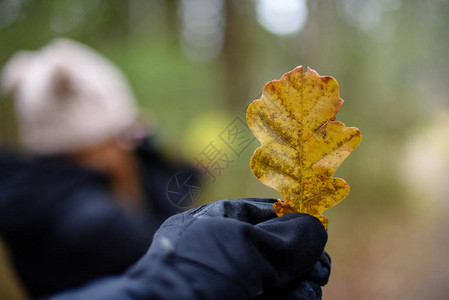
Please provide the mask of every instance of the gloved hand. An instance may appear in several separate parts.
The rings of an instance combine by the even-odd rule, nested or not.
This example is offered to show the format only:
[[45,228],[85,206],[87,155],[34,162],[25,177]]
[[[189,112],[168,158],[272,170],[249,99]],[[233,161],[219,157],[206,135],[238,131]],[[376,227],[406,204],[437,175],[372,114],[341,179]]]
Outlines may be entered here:
[[266,292],[254,299],[259,300],[270,300],[274,299],[291,300],[309,300],[322,299],[322,293],[321,286],[324,286],[328,281],[330,273],[331,261],[329,255],[324,251],[322,255],[316,263],[311,271],[310,271],[302,278],[293,282],[288,285],[277,290]]
[[277,218],[271,206],[275,200],[251,198],[223,200],[173,216],[166,221],[156,233],[151,246],[146,255],[122,277],[104,280],[81,289],[69,292],[56,299],[251,299],[257,297],[265,299],[271,295],[279,300],[280,293],[287,295],[309,295],[307,299],[320,299],[320,292],[313,298],[310,292],[326,282],[329,272],[329,262],[327,254],[322,255],[327,238],[327,233],[318,219],[305,214],[291,214]]

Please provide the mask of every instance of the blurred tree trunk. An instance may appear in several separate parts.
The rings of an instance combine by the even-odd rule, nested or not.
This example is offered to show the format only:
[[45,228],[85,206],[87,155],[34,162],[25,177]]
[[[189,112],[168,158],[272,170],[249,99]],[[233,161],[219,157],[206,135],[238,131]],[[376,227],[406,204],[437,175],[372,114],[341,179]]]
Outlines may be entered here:
[[174,38],[178,36],[177,20],[178,12],[178,0],[165,0],[164,2],[166,13],[166,19],[167,17],[166,24],[166,31],[169,38],[169,39]]
[[238,12],[236,2],[229,0],[225,0],[224,5],[226,17],[226,25],[224,37],[223,55],[225,74],[225,80],[227,104],[231,110],[243,108],[251,98],[249,94],[249,75],[246,64],[246,58],[250,55],[251,47],[251,43],[248,32],[248,27],[243,14]]
[[6,149],[10,151],[14,151],[18,149],[17,136],[17,128],[16,124],[14,107],[12,99],[4,100],[6,99],[0,99],[0,146],[2,149]]

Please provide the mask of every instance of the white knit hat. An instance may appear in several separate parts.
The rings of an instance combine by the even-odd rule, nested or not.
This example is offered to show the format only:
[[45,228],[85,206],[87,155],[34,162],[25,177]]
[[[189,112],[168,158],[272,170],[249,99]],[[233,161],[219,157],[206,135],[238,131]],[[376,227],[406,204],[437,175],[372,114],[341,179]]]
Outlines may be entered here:
[[8,61],[3,70],[1,80],[3,90],[7,93],[13,93],[16,103],[21,142],[25,149],[32,154],[41,155],[66,154],[93,145],[103,142],[121,133],[134,122],[136,114],[136,102],[130,88],[122,74],[112,63],[92,49],[82,44],[66,39],[57,39],[38,51],[17,53]]

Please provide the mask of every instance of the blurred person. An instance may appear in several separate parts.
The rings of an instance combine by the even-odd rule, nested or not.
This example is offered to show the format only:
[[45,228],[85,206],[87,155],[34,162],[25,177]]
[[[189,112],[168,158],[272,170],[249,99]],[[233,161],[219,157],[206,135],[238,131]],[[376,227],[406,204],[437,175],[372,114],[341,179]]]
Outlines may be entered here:
[[[326,283],[330,270],[330,259],[323,251],[328,236],[318,220],[308,215],[296,214],[277,218],[272,209],[273,199],[236,199],[217,202],[180,214],[178,208],[167,199],[166,188],[171,177],[187,167],[167,162],[154,148],[143,127],[137,124],[135,100],[123,76],[109,61],[86,46],[67,39],[58,39],[37,52],[20,52],[7,63],[2,74],[2,89],[15,98],[20,132],[19,137],[25,153],[23,157],[4,153],[0,155],[0,234],[8,245],[14,265],[30,296],[63,299],[233,299],[275,299],[283,293],[282,299],[290,298],[317,299],[321,297],[321,286]],[[153,235],[166,218],[173,215],[157,232],[153,243]]]
[[78,285],[96,277],[122,272],[144,254],[150,244],[154,232],[166,218],[180,210],[167,199],[166,186],[170,178],[185,167],[165,160],[146,135],[146,129],[136,122],[136,101],[122,73],[110,62],[85,45],[66,39],[58,39],[38,51],[20,52],[13,56],[2,71],[2,90],[14,98],[19,126],[19,137],[24,153],[23,157],[4,153],[0,158],[0,230],[10,249],[17,272],[32,296],[39,296]]
[[15,98],[20,133],[19,134],[20,141],[26,153],[34,157],[45,158],[64,157],[82,166],[107,174],[111,182],[111,188],[121,203],[130,208],[144,208],[143,187],[139,185],[138,174],[138,164],[134,150],[137,140],[143,137],[145,129],[136,122],[136,103],[133,94],[121,72],[110,62],[86,46],[67,39],[57,39],[39,51],[19,52],[6,64],[2,76],[2,86],[4,91]]

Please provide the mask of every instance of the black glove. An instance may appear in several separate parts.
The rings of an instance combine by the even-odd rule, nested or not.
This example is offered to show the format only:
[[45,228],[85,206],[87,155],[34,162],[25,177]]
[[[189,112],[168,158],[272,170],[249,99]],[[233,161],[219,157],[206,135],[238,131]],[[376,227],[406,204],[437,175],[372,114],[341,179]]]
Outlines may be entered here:
[[312,270],[307,273],[304,277],[291,283],[287,286],[276,290],[267,292],[254,299],[259,300],[269,300],[273,299],[292,300],[313,300],[322,298],[322,293],[321,286],[327,284],[329,278],[331,266],[331,260],[329,256],[325,251],[320,258],[315,264]]
[[[156,233],[152,244],[146,255],[122,277],[110,278],[80,289],[68,292],[55,299],[249,299],[266,295],[277,295],[281,292],[291,293],[300,290],[308,290],[312,284],[318,285],[326,283],[320,279],[328,276],[329,269],[318,267],[327,238],[327,233],[318,219],[305,214],[291,214],[277,218],[271,206],[275,200],[267,199],[231,199],[216,202],[169,218]],[[325,276],[314,274],[322,271],[327,269]]]

